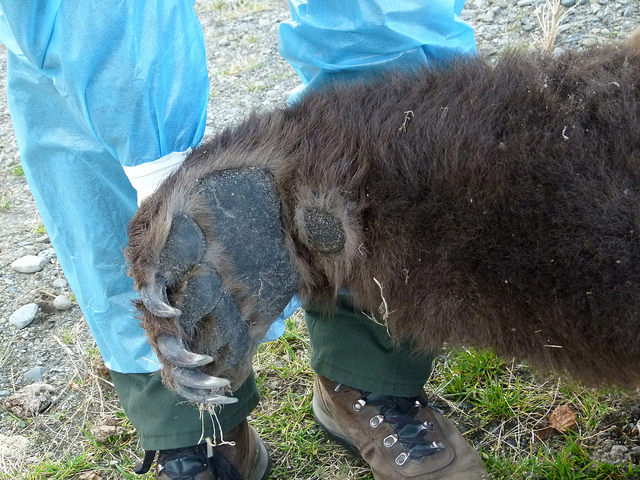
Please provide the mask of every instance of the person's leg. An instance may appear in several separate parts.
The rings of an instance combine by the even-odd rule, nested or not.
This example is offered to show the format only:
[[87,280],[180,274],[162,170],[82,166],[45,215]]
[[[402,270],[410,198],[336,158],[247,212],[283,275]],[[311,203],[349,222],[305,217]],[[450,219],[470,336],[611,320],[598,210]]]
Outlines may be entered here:
[[364,391],[374,392],[385,395],[405,396],[409,397],[420,394],[431,372],[433,355],[415,355],[410,349],[394,348],[385,327],[355,310],[350,304],[347,296],[340,295],[335,315],[327,316],[309,308],[304,313],[311,340],[311,365],[315,372],[343,384]]
[[313,410],[317,420],[328,433],[348,448],[357,452],[369,463],[377,480],[408,478],[416,480],[479,480],[487,473],[477,454],[465,441],[453,424],[427,403],[423,388],[431,372],[433,355],[416,354],[407,347],[393,345],[384,325],[377,323],[352,307],[347,296],[341,295],[335,312],[331,317],[312,310],[307,310],[305,316],[310,336],[312,366],[318,375],[314,387]]
[[207,437],[219,441],[224,438],[224,432],[229,432],[243,422],[260,400],[254,378],[250,377],[234,394],[240,401],[217,409],[214,419],[207,410],[199,412],[192,403],[186,401],[163,386],[159,373],[149,374],[124,374],[111,371],[111,377],[122,405],[129,419],[139,433],[141,446],[146,450],[165,450],[191,446],[200,443]]
[[[25,58],[10,53],[8,69],[9,106],[17,137],[23,168],[44,223],[63,270],[85,316],[107,367],[113,372],[114,384],[126,412],[139,432],[143,449],[176,449],[193,445],[208,437],[220,436],[217,421],[208,415],[201,416],[199,409],[175,396],[161,385],[158,374],[140,373],[156,371],[159,365],[136,318],[132,302],[136,295],[131,280],[127,275],[122,251],[127,242],[126,225],[136,208],[136,194],[118,162],[77,118],[50,78],[40,74]],[[255,453],[264,472],[266,468],[266,451],[257,437],[243,422],[259,400],[252,378],[236,395],[240,402],[219,412],[218,417],[223,431],[230,435],[240,425],[248,449]],[[183,470],[184,457],[194,458],[188,453],[165,462],[166,470],[177,464],[177,470]],[[209,469],[209,465],[197,464],[196,469]]]

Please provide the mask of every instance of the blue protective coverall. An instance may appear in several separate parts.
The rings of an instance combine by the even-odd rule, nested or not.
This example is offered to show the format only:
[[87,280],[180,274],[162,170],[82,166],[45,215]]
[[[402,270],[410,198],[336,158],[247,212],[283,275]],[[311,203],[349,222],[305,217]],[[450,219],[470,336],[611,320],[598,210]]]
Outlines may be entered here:
[[[160,367],[133,313],[132,300],[135,296],[121,252],[126,244],[126,224],[136,210],[136,192],[129,178],[146,169],[153,171],[157,161],[168,171],[180,162],[172,160],[174,152],[184,152],[200,143],[205,127],[209,87],[202,29],[195,14],[193,0],[123,0],[111,2],[44,0],[0,0],[0,40],[8,49],[8,89],[9,105],[25,174],[58,258],[109,369],[123,373],[153,372]],[[425,64],[448,55],[475,53],[473,30],[458,18],[465,0],[309,0],[290,0],[292,19],[280,26],[280,53],[289,61],[305,85],[316,87],[337,75],[348,76],[371,70]],[[271,338],[282,333],[282,320],[272,327]]]

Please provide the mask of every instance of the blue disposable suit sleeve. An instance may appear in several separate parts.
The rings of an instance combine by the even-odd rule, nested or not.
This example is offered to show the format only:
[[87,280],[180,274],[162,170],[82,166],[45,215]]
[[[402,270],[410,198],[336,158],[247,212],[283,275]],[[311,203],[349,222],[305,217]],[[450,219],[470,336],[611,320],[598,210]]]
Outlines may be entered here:
[[[35,0],[0,0],[0,41],[14,54],[29,62],[41,75],[50,79],[75,116],[123,166],[133,166],[157,159],[175,151],[183,151],[199,143],[204,133],[209,89],[203,34],[191,1],[178,0],[165,2],[131,1],[104,2]],[[69,138],[69,148],[73,148],[73,138]]]
[[459,18],[465,0],[418,0],[408,1],[386,0],[289,0],[292,20],[282,23],[279,30],[279,49],[281,54],[292,66],[307,87],[316,88],[330,81],[357,78],[363,74],[393,68],[412,69],[451,57],[477,53],[473,29]]

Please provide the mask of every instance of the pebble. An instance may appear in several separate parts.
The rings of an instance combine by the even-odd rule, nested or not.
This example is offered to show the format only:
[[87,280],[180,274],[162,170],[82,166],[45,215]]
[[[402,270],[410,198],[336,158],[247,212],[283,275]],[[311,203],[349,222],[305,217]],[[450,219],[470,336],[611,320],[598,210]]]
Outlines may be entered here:
[[38,253],[38,256],[41,257],[45,258],[50,261],[51,260],[57,257],[54,249],[52,248],[48,248]]
[[52,403],[56,394],[56,389],[51,385],[43,383],[34,383],[21,389],[12,395],[6,398],[4,405],[8,410],[21,417],[34,416],[46,410]]
[[52,282],[52,286],[56,288],[60,288],[62,289],[67,287],[68,286],[68,282],[63,278],[57,278]]
[[8,435],[0,434],[0,458],[18,460],[24,456],[31,442],[25,437],[20,435]]
[[11,263],[11,268],[16,271],[22,273],[32,273],[36,272],[41,271],[48,262],[48,258],[32,255],[27,255],[17,259]]
[[591,47],[595,46],[599,43],[597,39],[592,37],[586,37],[582,39],[581,44],[582,46],[587,47]]
[[528,6],[532,5],[533,1],[534,0],[520,0],[517,2],[517,6],[519,7]]
[[628,6],[623,10],[622,16],[626,18],[627,17],[631,17],[635,14],[636,10],[636,7],[632,5]]
[[576,1],[577,0],[562,0],[561,3],[562,6],[567,7],[571,7],[575,5]]
[[38,366],[29,370],[23,374],[23,377],[28,380],[32,382],[40,382],[43,380],[44,374],[44,368],[40,366]]
[[63,311],[68,310],[72,307],[72,303],[70,299],[65,295],[57,295],[53,301],[53,305],[56,310],[58,310]]
[[30,303],[23,306],[19,308],[14,312],[13,312],[9,318],[9,323],[15,327],[21,329],[27,326],[32,323],[35,318],[38,311],[38,305],[34,303]]

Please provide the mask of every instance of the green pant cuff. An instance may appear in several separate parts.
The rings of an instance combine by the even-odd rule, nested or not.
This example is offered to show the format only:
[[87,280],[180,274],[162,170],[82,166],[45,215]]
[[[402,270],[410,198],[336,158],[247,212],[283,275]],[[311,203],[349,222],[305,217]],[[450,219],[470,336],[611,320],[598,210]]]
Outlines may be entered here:
[[161,450],[187,447],[200,443],[206,438],[220,438],[221,432],[229,432],[247,417],[259,402],[259,396],[253,374],[249,377],[241,387],[234,392],[234,396],[239,399],[237,403],[216,407],[214,415],[206,411],[201,411],[198,406],[178,396],[164,387],[161,382],[159,373],[153,374],[125,374],[111,371],[111,376],[125,413],[138,432],[142,448],[146,450]]
[[[315,360],[312,359],[311,364],[314,371],[319,374],[333,381],[358,390],[385,395],[405,397],[411,397],[419,395],[423,391],[426,380],[421,374],[416,382],[404,382],[391,376],[384,378],[376,376],[370,376],[361,372],[355,372],[350,368],[346,368],[342,365],[325,361]],[[423,371],[430,372],[430,370],[425,370]]]

